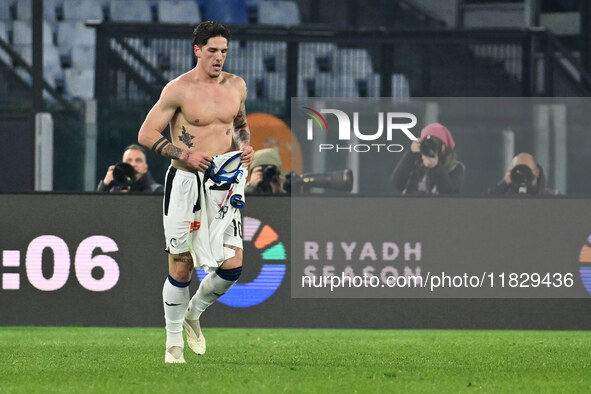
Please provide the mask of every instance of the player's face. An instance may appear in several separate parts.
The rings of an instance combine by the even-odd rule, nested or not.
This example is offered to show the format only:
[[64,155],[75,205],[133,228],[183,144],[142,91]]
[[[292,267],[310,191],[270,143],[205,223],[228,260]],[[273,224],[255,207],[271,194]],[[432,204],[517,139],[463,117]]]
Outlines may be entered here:
[[129,149],[124,153],[123,158],[123,162],[130,164],[134,168],[137,173],[137,177],[140,177],[148,171],[148,166],[144,154],[140,151],[136,149]]
[[195,54],[198,59],[198,66],[212,78],[217,78],[221,73],[228,49],[228,43],[225,37],[218,36],[210,38],[204,46],[200,47],[196,45],[194,47]]

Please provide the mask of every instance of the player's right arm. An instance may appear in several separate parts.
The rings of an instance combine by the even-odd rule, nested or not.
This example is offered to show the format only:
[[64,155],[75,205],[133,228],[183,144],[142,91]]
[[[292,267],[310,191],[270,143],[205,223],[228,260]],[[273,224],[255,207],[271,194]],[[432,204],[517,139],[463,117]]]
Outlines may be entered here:
[[189,150],[173,145],[162,133],[173,117],[180,106],[182,101],[182,89],[178,80],[173,80],[167,84],[163,90],[159,99],[152,108],[146,117],[138,133],[138,142],[143,146],[154,151],[162,156],[180,161],[190,167],[200,170],[204,170],[209,167],[212,157],[200,152],[190,152]]

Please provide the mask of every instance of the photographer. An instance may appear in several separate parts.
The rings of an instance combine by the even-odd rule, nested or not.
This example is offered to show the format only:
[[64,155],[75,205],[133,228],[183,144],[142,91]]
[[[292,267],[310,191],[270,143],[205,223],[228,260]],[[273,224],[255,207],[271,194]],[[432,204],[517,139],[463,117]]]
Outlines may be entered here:
[[152,176],[148,170],[148,166],[143,148],[135,143],[127,147],[123,153],[122,162],[109,167],[104,179],[99,182],[97,189],[100,192],[133,192],[156,193],[163,193],[163,186],[155,182]]
[[404,194],[458,194],[463,181],[465,170],[464,164],[456,160],[456,154],[454,150],[455,143],[449,130],[444,126],[438,123],[431,123],[421,130],[420,141],[413,141],[409,150],[406,151],[396,166],[391,177],[391,183]]
[[283,180],[281,161],[277,150],[270,148],[259,150],[255,152],[253,161],[250,166],[250,179],[245,188],[245,193],[263,193],[267,194],[286,193],[282,186]]
[[497,185],[489,190],[489,194],[502,195],[524,194],[525,195],[556,195],[558,191],[546,188],[546,179],[541,166],[535,162],[534,157],[528,153],[520,153],[513,158],[511,165],[507,170],[503,179],[499,181]]

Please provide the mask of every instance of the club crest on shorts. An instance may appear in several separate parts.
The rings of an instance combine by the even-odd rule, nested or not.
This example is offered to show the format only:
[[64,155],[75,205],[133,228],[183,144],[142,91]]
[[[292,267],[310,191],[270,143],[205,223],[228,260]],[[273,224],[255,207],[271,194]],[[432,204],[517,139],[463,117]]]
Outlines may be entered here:
[[217,215],[216,219],[223,219],[228,211],[228,209],[229,207],[225,205],[221,205],[218,211],[218,217]]
[[178,245],[178,240],[175,238],[171,238],[170,241],[170,245],[173,247],[177,247]]

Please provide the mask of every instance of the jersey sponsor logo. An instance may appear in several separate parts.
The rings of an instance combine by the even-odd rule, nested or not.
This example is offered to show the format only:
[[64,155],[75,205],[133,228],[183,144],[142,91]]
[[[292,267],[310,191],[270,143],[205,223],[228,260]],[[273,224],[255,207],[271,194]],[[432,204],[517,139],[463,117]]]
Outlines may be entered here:
[[[195,231],[199,230],[200,226],[200,222],[199,221],[195,221],[190,224],[190,233],[194,232]],[[173,246],[175,246],[174,244]]]

